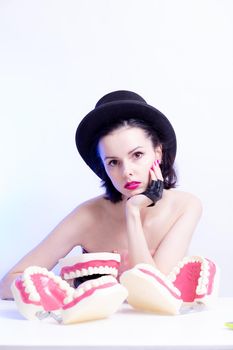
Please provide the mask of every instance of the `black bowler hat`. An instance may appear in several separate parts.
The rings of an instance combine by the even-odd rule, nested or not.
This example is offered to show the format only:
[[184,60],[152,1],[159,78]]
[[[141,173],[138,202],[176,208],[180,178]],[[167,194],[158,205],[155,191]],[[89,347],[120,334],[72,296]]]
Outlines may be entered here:
[[75,139],[77,148],[81,156],[90,168],[101,178],[101,174],[100,170],[96,169],[93,163],[93,159],[90,155],[94,140],[96,141],[96,135],[105,127],[107,127],[114,123],[121,120],[134,119],[139,119],[144,121],[154,129],[163,147],[169,154],[172,161],[174,161],[176,153],[176,136],[173,127],[167,118],[158,110],[152,106],[148,105],[144,99],[139,95],[133,92],[124,90],[118,90],[110,93],[102,97],[97,103],[94,109],[85,116],[80,123],[76,131]]

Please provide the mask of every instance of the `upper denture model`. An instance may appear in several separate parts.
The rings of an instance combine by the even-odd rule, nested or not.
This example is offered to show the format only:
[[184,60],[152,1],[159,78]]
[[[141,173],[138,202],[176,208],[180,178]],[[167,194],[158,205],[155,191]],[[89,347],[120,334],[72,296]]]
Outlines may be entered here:
[[81,254],[74,256],[66,257],[59,260],[60,269],[60,276],[71,284],[74,279],[79,279],[82,281],[84,280],[98,277],[102,275],[111,275],[117,278],[120,262],[120,254],[114,253],[103,252],[99,253],[89,253]]

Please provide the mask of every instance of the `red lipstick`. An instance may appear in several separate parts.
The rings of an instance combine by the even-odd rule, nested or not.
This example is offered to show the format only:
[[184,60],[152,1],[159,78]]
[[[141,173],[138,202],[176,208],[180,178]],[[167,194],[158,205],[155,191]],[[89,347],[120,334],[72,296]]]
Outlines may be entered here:
[[128,190],[133,190],[138,188],[141,183],[142,182],[135,181],[131,181],[133,182],[127,182],[124,187],[125,188]]

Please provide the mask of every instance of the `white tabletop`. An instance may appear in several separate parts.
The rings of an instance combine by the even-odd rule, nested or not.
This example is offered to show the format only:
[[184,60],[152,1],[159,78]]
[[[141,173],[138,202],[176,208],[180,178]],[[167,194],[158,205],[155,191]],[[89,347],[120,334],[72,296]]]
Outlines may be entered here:
[[218,300],[215,306],[207,310],[183,310],[181,314],[176,316],[163,316],[135,311],[128,304],[123,304],[119,311],[107,319],[70,325],[62,325],[51,319],[40,321],[30,321],[26,320],[19,314],[13,301],[0,301],[0,349],[21,349],[25,348],[30,349],[36,347],[36,350],[58,348],[61,350],[69,348],[78,349],[92,349],[97,348],[127,349],[137,348],[138,349],[185,349],[219,349],[233,349],[233,330],[228,329],[223,325],[227,321],[233,321],[233,298],[223,298]]

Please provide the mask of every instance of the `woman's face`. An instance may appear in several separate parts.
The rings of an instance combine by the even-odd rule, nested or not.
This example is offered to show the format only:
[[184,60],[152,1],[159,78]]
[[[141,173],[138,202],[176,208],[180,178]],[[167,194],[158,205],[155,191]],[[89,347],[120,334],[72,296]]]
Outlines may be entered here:
[[141,193],[146,190],[150,179],[149,176],[149,170],[155,160],[161,161],[162,157],[161,146],[154,148],[152,141],[141,128],[133,127],[122,127],[101,138],[98,145],[99,152],[106,171],[114,186],[124,196],[128,198],[134,195]]

